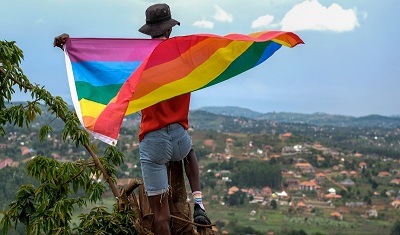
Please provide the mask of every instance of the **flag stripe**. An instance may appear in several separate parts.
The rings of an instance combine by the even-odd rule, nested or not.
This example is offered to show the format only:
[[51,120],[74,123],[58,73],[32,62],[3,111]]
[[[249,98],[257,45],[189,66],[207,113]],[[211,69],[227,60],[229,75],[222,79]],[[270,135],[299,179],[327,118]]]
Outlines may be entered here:
[[[151,53],[154,49],[162,40],[152,39],[123,39],[101,38],[69,38],[67,45],[69,55],[71,62],[98,61],[117,61],[122,62],[141,61]],[[69,46],[73,43],[73,47]]]
[[229,67],[222,73],[219,76],[212,80],[205,86],[203,88],[214,85],[226,80],[239,74],[255,66],[256,66],[264,52],[270,43],[271,42],[265,42],[261,43],[253,43],[248,49],[229,65]]
[[[93,118],[99,116],[106,106],[99,103],[95,102],[85,99],[81,99],[79,102],[81,107],[82,107],[82,114],[84,121],[86,120],[85,124],[89,126],[86,127],[91,127],[93,124],[93,127],[95,123],[89,124],[91,122],[88,122],[89,120],[94,121],[96,120]],[[93,128],[88,128],[91,129]]]
[[123,84],[126,80],[131,74],[141,63],[141,61],[123,62],[72,62],[72,68],[75,75],[75,81],[88,82],[95,86],[102,86],[116,84]]
[[278,50],[282,47],[282,45],[277,43],[273,41],[270,41],[270,43],[266,49],[265,49],[263,54],[260,58],[258,62],[257,62],[255,66],[259,65],[260,64],[266,60],[271,56]]
[[[135,92],[132,99],[137,99],[148,94],[159,87],[160,87],[160,80],[164,84],[171,83],[180,79],[184,78],[193,71],[193,68],[199,67],[210,59],[211,56],[216,53],[222,53],[221,51],[229,45],[232,42],[228,40],[214,40],[211,39],[207,40],[201,40],[184,52],[181,56],[171,61],[160,64],[159,65],[150,67],[143,72],[141,82],[139,81]],[[155,49],[154,53],[164,53],[164,51]],[[192,54],[200,55],[193,58]],[[151,60],[152,56],[148,59]]]
[[[163,46],[154,48],[158,53],[164,55],[161,57],[157,57],[157,58],[150,56],[151,57],[146,64],[146,71],[153,67],[166,63],[170,61],[173,61],[179,58],[183,55],[187,53],[188,50],[195,50],[200,47],[203,50],[212,51],[218,49],[213,43],[217,43],[214,38],[197,36],[195,40],[193,40],[193,37],[187,36],[178,37],[169,39],[168,43],[162,42]],[[202,58],[189,58],[195,60],[199,60]],[[179,42],[175,41],[179,39]]]
[[75,84],[78,95],[78,100],[85,99],[105,105],[108,104],[111,99],[114,98],[119,91],[122,85],[123,84],[118,84],[103,86],[94,86],[89,83],[85,82],[79,82],[79,81],[75,83]]

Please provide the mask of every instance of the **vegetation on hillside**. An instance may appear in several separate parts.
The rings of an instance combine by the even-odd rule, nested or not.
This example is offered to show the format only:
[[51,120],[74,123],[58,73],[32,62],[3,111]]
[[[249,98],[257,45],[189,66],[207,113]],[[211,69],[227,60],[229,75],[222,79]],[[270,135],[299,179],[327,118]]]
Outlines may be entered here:
[[[0,225],[4,234],[19,223],[25,225],[27,234],[72,234],[74,229],[71,225],[72,215],[75,209],[100,200],[108,186],[118,200],[121,195],[118,191],[115,182],[116,167],[123,162],[122,155],[115,147],[108,147],[103,156],[98,156],[95,152],[96,147],[90,143],[88,133],[79,127],[79,121],[75,113],[69,110],[67,104],[59,97],[55,97],[38,84],[31,84],[19,66],[23,57],[23,52],[16,46],[14,42],[0,41],[0,135],[4,137],[9,134],[5,132],[5,127],[10,125],[28,129],[42,112],[40,104],[45,105],[54,118],[50,122],[42,126],[36,136],[30,138],[37,138],[44,142],[52,132],[51,122],[55,119],[60,119],[65,123],[61,133],[62,141],[72,143],[77,147],[85,148],[90,154],[91,158],[81,158],[74,162],[60,162],[46,156],[37,155],[26,164],[27,175],[37,180],[36,184],[23,183],[15,195],[15,199],[3,213]],[[101,208],[96,208],[86,216],[82,214],[81,227],[75,228],[82,234],[102,233],[115,234],[135,234],[134,226],[135,216],[133,212],[129,207],[119,208],[115,207],[112,213],[105,211],[98,213]],[[6,106],[6,104],[11,102],[16,88],[31,95],[32,100],[25,103],[18,103]],[[106,182],[98,181],[100,174]],[[77,195],[79,190],[84,191],[83,195]]]

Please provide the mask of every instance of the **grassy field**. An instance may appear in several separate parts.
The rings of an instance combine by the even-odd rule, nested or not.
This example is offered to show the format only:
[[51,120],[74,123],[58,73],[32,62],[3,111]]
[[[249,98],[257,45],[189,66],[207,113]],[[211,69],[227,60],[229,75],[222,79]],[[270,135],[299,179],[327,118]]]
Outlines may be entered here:
[[[303,230],[310,235],[317,233],[329,235],[349,234],[360,235],[367,235],[388,234],[392,226],[392,222],[379,220],[367,220],[363,218],[348,218],[352,221],[348,221],[345,217],[342,221],[330,218],[329,216],[323,215],[319,216],[307,215],[297,215],[289,216],[284,213],[287,209],[286,207],[282,206],[276,210],[259,208],[259,205],[251,205],[244,207],[233,207],[223,206],[216,204],[209,204],[207,207],[207,212],[215,223],[218,220],[222,221],[226,224],[232,221],[241,226],[249,226],[265,234],[272,230],[276,232],[280,231]],[[256,211],[255,215],[249,215],[252,210]]]
[[[263,234],[267,234],[270,231],[280,232],[303,229],[308,235],[312,235],[318,233],[328,235],[379,235],[389,234],[392,225],[392,221],[382,220],[369,220],[355,216],[351,216],[345,217],[342,221],[330,218],[328,213],[321,213],[320,217],[313,214],[298,214],[290,216],[286,214],[287,206],[279,206],[277,210],[263,208],[256,204],[249,204],[237,207],[224,206],[215,202],[206,205],[207,212],[214,223],[225,223],[225,229],[229,230],[228,223],[232,222],[238,225],[246,227],[248,226],[259,231]],[[86,208],[77,208],[74,213],[73,226],[79,225],[79,220],[78,215],[82,213],[88,213],[90,209],[96,206],[105,206],[111,210],[115,200],[113,197],[103,199],[101,203],[90,205]],[[253,215],[249,215],[252,210],[257,212]],[[398,212],[393,212],[393,216],[398,216]]]

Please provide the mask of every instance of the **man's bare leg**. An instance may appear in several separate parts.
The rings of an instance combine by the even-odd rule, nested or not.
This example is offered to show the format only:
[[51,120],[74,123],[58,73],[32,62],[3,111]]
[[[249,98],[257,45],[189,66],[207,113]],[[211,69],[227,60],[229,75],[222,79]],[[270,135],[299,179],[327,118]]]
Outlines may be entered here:
[[200,189],[200,184],[199,167],[198,163],[197,158],[193,149],[191,149],[189,153],[185,159],[184,160],[185,172],[189,181],[189,182],[192,192],[198,191],[202,191]]
[[202,203],[202,196],[200,188],[200,184],[199,167],[196,155],[194,150],[192,148],[189,153],[185,159],[184,158],[185,171],[191,188],[194,201],[194,215],[193,213],[194,221],[195,223],[204,224],[211,224],[211,222],[208,217],[205,211],[204,207]]
[[169,194],[165,193],[161,195],[152,196],[148,196],[148,200],[152,211],[154,216],[154,234],[161,235],[171,235],[170,226],[171,219],[168,201],[168,195]]

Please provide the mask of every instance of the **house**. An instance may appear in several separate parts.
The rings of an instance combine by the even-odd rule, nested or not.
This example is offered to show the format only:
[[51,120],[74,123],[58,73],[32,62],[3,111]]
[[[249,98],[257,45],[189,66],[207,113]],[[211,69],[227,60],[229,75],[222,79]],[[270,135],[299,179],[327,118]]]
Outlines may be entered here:
[[330,200],[333,199],[341,199],[342,197],[341,195],[337,194],[332,194],[331,193],[323,195],[323,198],[326,199]]
[[400,207],[400,200],[396,200],[391,203],[391,204],[395,209],[399,209]]
[[232,186],[230,189],[229,187],[228,194],[231,195],[239,191],[239,188],[235,186]]
[[282,168],[281,173],[283,177],[288,177],[293,176],[294,172],[287,169],[283,169]]
[[350,171],[349,174],[351,176],[357,176],[357,172],[355,171]]
[[289,190],[298,190],[300,185],[300,183],[298,179],[292,178],[288,178],[286,181],[288,191]]
[[293,146],[293,147],[296,152],[303,152],[303,148],[304,149],[302,145],[297,145]]
[[282,140],[283,139],[286,139],[292,137],[292,133],[288,132],[289,133],[285,133],[281,135]]
[[331,188],[327,190],[330,194],[336,194],[336,190],[333,188]]
[[297,163],[293,165],[295,166],[293,167],[295,167],[300,170],[304,173],[309,173],[314,171],[314,170],[313,166],[309,163]]
[[276,195],[277,195],[279,199],[283,199],[287,198],[288,194],[284,191],[280,192],[282,193],[277,192]]
[[371,210],[367,210],[366,213],[366,214],[368,218],[373,217],[377,218],[378,217],[378,213],[376,209],[369,209]]
[[344,186],[351,186],[355,185],[355,182],[352,180],[348,178],[347,178],[339,183]]
[[282,156],[286,156],[295,155],[297,152],[294,148],[289,146],[286,146],[282,148],[281,152]]
[[298,210],[303,211],[305,210],[307,206],[303,201],[299,201],[296,206]]
[[227,138],[226,141],[227,146],[228,145],[232,145],[234,142],[235,141],[231,138]]
[[393,184],[400,185],[400,179],[396,178],[392,179],[389,183],[389,184]]
[[320,162],[325,161],[325,158],[320,156],[319,154],[317,157],[317,161]]
[[305,181],[300,183],[300,188],[299,188],[300,190],[313,191],[317,189],[318,184],[314,181]]
[[366,203],[364,202],[346,202],[345,205],[347,207],[361,207],[365,206]]
[[331,217],[336,219],[343,220],[343,217],[341,213],[337,212],[332,212],[330,215]]
[[364,162],[360,162],[359,164],[359,168],[360,170],[367,169],[367,164]]
[[264,196],[270,197],[272,194],[272,189],[270,187],[266,186],[261,189],[261,194]]
[[29,147],[25,146],[22,146],[21,149],[21,155],[23,156],[28,154],[32,151]]
[[363,156],[363,154],[357,152],[357,153],[354,154],[354,158],[355,157],[359,158]]
[[11,158],[7,158],[1,161],[0,162],[0,169],[2,169],[8,166],[13,167],[18,167],[19,163],[20,162],[16,162],[11,159]]
[[391,176],[391,173],[386,171],[382,171],[384,172],[379,172],[378,175],[378,177],[387,177]]
[[323,178],[325,178],[325,174],[323,173],[317,173],[315,176],[317,180]]

